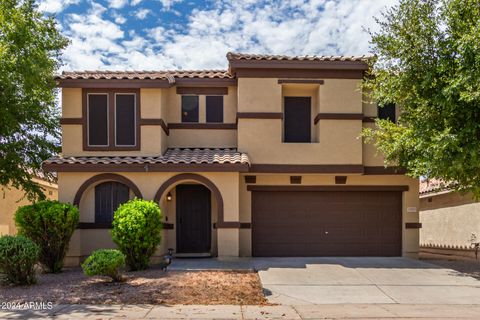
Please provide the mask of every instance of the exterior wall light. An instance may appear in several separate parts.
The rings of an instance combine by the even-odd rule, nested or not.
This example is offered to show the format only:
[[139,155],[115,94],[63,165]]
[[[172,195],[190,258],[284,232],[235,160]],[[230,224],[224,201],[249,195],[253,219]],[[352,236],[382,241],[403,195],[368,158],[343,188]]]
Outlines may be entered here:
[[170,192],[167,194],[166,200],[167,198],[167,201],[171,201],[172,200],[172,196]]

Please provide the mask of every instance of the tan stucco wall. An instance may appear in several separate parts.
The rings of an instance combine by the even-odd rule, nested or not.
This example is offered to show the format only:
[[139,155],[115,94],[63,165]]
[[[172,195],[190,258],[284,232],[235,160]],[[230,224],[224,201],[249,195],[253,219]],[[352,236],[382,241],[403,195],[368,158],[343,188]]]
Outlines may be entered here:
[[319,124],[319,142],[315,143],[283,143],[282,138],[283,122],[279,119],[239,119],[238,124],[238,148],[240,151],[247,152],[252,163],[281,164],[362,164],[362,142],[358,137],[360,133],[362,125],[361,121],[357,120],[344,120],[340,121],[332,120],[321,120]]
[[[408,208],[414,208],[418,211],[418,184],[417,180],[398,175],[386,176],[368,176],[352,175],[347,178],[347,185],[409,185],[409,190],[403,194],[403,256],[417,257],[418,249],[418,229],[405,229],[405,222],[419,222],[418,212],[406,212]],[[224,203],[224,221],[230,221],[251,222],[251,193],[247,189],[243,175],[236,173],[199,173],[213,182],[221,192]],[[251,256],[251,229],[221,229],[212,229],[212,254],[222,256]],[[105,247],[109,248],[114,246],[107,230],[88,230],[82,229],[75,232],[68,255],[70,260],[76,262],[89,254],[92,250]],[[175,174],[171,173],[119,173],[136,184],[142,193],[145,199],[152,199],[162,183]],[[59,197],[60,201],[72,202],[78,187],[86,180],[96,174],[90,173],[59,173],[59,182],[61,186]],[[164,221],[175,224],[175,184],[164,195],[161,199],[160,204]],[[93,215],[93,185],[85,193],[80,205],[81,217],[81,222],[91,222]],[[283,174],[258,174],[257,179],[257,185],[289,185],[289,175]],[[331,175],[303,174],[302,185],[334,185],[335,177]],[[163,238],[161,246],[157,250],[156,256],[164,253],[167,248],[175,248],[175,230],[163,230]],[[212,198],[212,223],[217,222],[216,209],[217,205],[215,199]],[[167,201],[165,197],[168,192],[172,193],[173,201]],[[186,180],[178,183],[197,183]]]
[[[108,230],[102,229],[91,230],[87,229],[77,229],[70,243],[67,262],[71,264],[78,264],[78,261],[89,255],[93,249],[110,248],[114,246]],[[239,173],[198,173],[213,182],[221,192],[224,203],[224,221],[239,221]],[[118,173],[131,180],[139,189],[145,199],[152,200],[160,186],[168,179],[177,173]],[[212,229],[212,253],[224,256],[238,256],[238,240],[238,230],[224,229]],[[59,201],[72,203],[76,193],[82,183],[96,174],[92,173],[59,173],[58,177],[60,188]],[[83,195],[80,204],[80,222],[93,222],[94,216],[94,186],[104,181],[100,181],[88,188]],[[164,222],[175,223],[175,183],[165,194],[161,199],[160,205]],[[163,230],[162,241],[156,253],[157,257],[166,252],[167,248],[175,248],[175,229],[171,230]],[[212,199],[212,223],[217,221],[216,209],[218,204]],[[170,191],[174,197],[172,201],[166,201],[165,196]],[[194,181],[184,180],[179,183],[197,183]]]
[[331,120],[323,119],[315,126],[313,120],[317,113],[362,113],[362,95],[359,86],[361,80],[341,79],[326,79],[322,85],[306,84],[278,84],[278,79],[266,78],[239,78],[238,83],[238,112],[283,112],[283,96],[308,96],[312,98],[312,121],[311,128],[312,136],[311,143],[283,143],[283,121],[279,119],[238,119],[238,147],[240,151],[248,152],[250,158],[253,163],[284,164],[362,164],[362,142],[359,138],[362,128],[362,120]]
[[[12,234],[16,234],[17,230],[14,220],[14,215],[17,209],[21,206],[27,205],[32,203],[26,198],[25,199],[23,190],[11,187],[0,186],[0,235]],[[56,184],[51,183],[34,178],[33,181],[39,184],[44,189],[44,193],[47,199],[53,200],[57,200],[58,196],[58,188]]]
[[170,130],[170,135],[168,138],[168,147],[173,148],[186,148],[190,147],[205,148],[209,147],[228,148],[233,148],[237,147],[237,130],[219,130],[215,129],[209,130],[179,129],[178,129],[176,130]]
[[[83,151],[82,134],[82,125],[62,125],[62,152],[65,156],[110,155],[127,155],[138,154],[146,156],[153,156],[161,154],[169,147],[237,147],[237,137],[236,130],[196,130],[174,129],[170,130],[170,136],[167,136],[159,125],[141,125],[141,151]],[[141,119],[162,119],[167,123],[181,123],[181,95],[176,93],[176,87],[166,89],[140,89]],[[62,88],[62,118],[77,118],[82,117],[82,90],[78,88]],[[237,91],[235,86],[229,86],[227,95],[224,95],[224,123],[235,123],[237,110]],[[199,123],[206,123],[206,95],[199,95]]]
[[420,245],[426,247],[465,249],[470,249],[470,239],[472,234],[475,234],[479,242],[480,240],[480,202],[476,202],[473,198],[471,194],[462,195],[455,192],[448,192],[429,197],[424,197],[420,199],[420,221],[422,225],[420,232]]
[[320,112],[325,113],[362,113],[362,96],[360,88],[361,80],[353,79],[325,79],[324,84],[320,86]]

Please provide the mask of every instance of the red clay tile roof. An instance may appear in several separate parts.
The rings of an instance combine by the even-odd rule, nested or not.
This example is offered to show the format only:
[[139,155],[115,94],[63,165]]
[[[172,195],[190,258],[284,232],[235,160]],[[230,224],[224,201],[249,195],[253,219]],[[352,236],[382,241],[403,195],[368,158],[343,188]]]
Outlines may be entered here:
[[451,189],[451,183],[446,183],[442,180],[438,179],[420,179],[419,193],[423,195],[431,193],[434,193],[442,191],[446,191]]
[[173,83],[175,78],[200,78],[223,79],[230,79],[235,78],[225,70],[183,70],[161,71],[105,71],[97,70],[95,71],[65,71],[55,77],[56,80],[75,79],[85,80],[92,79],[99,80],[103,79],[108,80],[114,79],[115,80],[168,80]]
[[358,56],[333,56],[335,55],[325,56],[310,55],[300,56],[274,55],[253,54],[241,53],[227,52],[227,60],[242,60],[265,61],[346,61],[361,62],[365,62],[372,58],[372,56],[364,56],[366,55]]
[[68,157],[58,156],[44,161],[44,165],[57,164],[245,164],[249,165],[249,159],[246,153],[239,152],[235,149],[203,148],[198,148],[192,149],[186,148],[184,149],[177,148],[173,149],[168,149],[163,156],[92,156]]

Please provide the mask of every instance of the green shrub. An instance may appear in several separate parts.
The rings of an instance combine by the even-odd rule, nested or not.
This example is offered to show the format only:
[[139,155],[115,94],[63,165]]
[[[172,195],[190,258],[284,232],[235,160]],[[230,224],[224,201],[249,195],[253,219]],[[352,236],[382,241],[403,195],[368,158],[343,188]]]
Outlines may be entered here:
[[40,249],[34,242],[27,238],[22,236],[9,236],[8,235],[0,237],[0,269],[4,274],[6,280],[12,284],[32,284],[36,282],[35,271],[35,265],[38,261]]
[[162,226],[160,209],[156,203],[139,199],[134,199],[120,206],[114,214],[113,227],[111,232],[113,240],[126,257],[126,262],[131,270],[142,270],[148,267],[150,257],[152,256],[156,248],[160,243]]
[[69,242],[79,220],[79,214],[78,210],[75,206],[54,201],[47,200],[38,202],[34,204],[20,207],[15,214],[15,221],[18,228],[19,234],[26,236],[36,243],[40,248],[40,261],[46,268],[48,272],[57,273],[61,271],[63,267],[63,261],[68,249]]
[[101,249],[95,251],[86,259],[82,265],[82,269],[87,276],[92,276],[99,275],[111,277],[113,281],[117,282],[122,281],[122,277],[119,269],[125,267],[125,257],[123,253],[118,250],[112,249]]

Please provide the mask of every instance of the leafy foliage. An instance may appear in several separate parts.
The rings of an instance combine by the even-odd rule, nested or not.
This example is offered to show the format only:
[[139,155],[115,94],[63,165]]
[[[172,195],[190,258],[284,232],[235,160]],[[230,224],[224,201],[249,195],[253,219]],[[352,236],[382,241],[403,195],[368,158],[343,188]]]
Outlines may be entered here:
[[24,189],[29,199],[44,198],[41,187],[30,180],[34,171],[40,168],[41,162],[59,150],[58,144],[59,136],[58,111],[55,107],[56,92],[53,74],[60,64],[59,59],[61,51],[69,42],[60,34],[52,17],[46,18],[37,10],[34,0],[1,0],[0,5],[0,158],[0,185]]
[[48,272],[55,273],[61,272],[64,258],[68,249],[69,242],[79,220],[79,213],[78,208],[70,204],[66,204],[56,201],[46,200],[29,205],[23,206],[18,209],[15,215],[15,222],[18,228],[19,234],[26,236],[36,243],[41,248],[40,258],[40,262],[47,268]]
[[40,251],[38,246],[28,238],[21,236],[11,236],[8,235],[0,237],[0,270],[6,275],[6,279],[9,283],[17,285],[28,285],[36,282],[35,271],[34,267],[38,260],[39,252]]
[[148,268],[149,260],[154,253],[156,248],[161,242],[162,219],[160,209],[155,202],[138,199],[134,199],[121,205],[114,214],[112,233],[113,240],[126,257],[126,262],[131,270],[142,270]]
[[386,156],[386,164],[395,164],[405,167],[410,175],[415,177],[424,176],[455,182],[456,188],[480,195],[480,32],[480,4],[478,0],[401,0],[399,4],[386,11],[377,21],[380,26],[380,31],[371,33],[373,52],[377,58],[373,64],[372,73],[365,81],[364,88],[371,92],[371,98],[381,104],[395,103],[401,107],[401,115],[397,125],[387,121],[377,121],[375,130],[367,129],[362,133],[368,142],[374,142],[379,150]]
[[101,275],[110,277],[113,281],[117,282],[122,281],[122,277],[119,269],[125,267],[125,255],[118,250],[112,249],[101,249],[95,251],[86,259],[82,265],[82,269],[87,276]]

